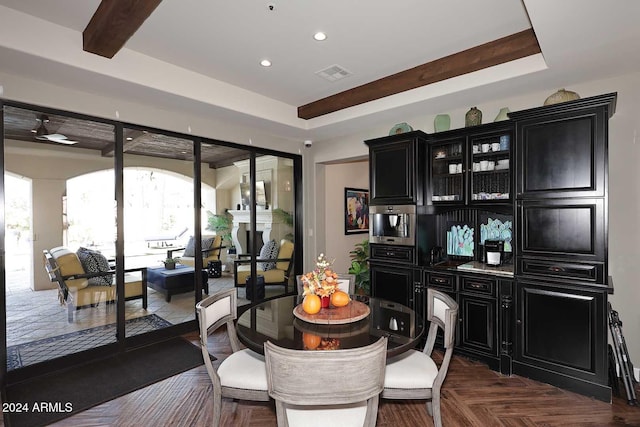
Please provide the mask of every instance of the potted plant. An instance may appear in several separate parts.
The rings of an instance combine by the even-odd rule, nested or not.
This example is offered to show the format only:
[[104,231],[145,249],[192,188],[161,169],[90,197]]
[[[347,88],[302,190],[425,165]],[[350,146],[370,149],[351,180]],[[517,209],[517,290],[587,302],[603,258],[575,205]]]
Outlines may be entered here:
[[163,260],[164,265],[166,270],[171,270],[175,269],[177,263],[179,262],[180,258],[181,257],[170,257]]
[[208,221],[207,230],[215,231],[217,235],[221,235],[223,241],[227,241],[230,245],[227,250],[228,254],[236,254],[236,249],[233,243],[231,232],[233,224],[233,218],[226,208],[224,214],[220,215],[207,211],[208,217]]
[[[293,229],[294,222],[294,218],[292,213],[286,211],[280,208],[273,209],[273,214],[279,219],[286,225]],[[294,237],[293,233],[287,233],[284,238],[291,241],[294,241]]]
[[355,275],[356,289],[357,293],[366,295],[370,295],[370,274],[368,262],[369,258],[369,242],[367,238],[364,241],[355,245],[355,249],[349,252],[352,262],[348,272]]

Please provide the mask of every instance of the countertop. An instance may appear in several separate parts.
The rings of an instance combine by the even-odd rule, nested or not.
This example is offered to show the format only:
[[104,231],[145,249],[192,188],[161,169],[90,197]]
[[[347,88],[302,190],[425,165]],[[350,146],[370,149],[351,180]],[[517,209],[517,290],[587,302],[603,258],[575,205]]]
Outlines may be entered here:
[[447,262],[440,265],[436,264],[430,268],[438,270],[458,271],[479,273],[512,278],[514,275],[514,267],[512,263],[509,263],[505,265],[497,266],[491,266],[481,262],[475,261],[469,262],[457,265],[455,263]]
[[467,263],[459,265],[456,270],[470,271],[501,276],[510,277],[514,276],[513,268],[513,264],[509,264],[498,266],[492,266],[476,261],[472,261]]

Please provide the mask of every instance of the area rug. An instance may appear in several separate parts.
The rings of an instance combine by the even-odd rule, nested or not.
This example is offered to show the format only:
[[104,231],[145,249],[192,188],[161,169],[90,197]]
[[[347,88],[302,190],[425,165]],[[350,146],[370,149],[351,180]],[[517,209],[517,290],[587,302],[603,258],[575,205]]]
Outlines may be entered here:
[[203,364],[202,354],[199,347],[182,338],[174,338],[169,340],[132,350],[119,355],[60,371],[13,385],[8,386],[6,392],[7,398],[6,402],[19,403],[20,407],[10,412],[5,412],[5,425],[9,427],[31,427],[44,426],[95,406],[196,367]]
[[[116,324],[114,323],[48,338],[8,347],[7,352],[7,367],[8,371],[71,354],[103,345],[116,342]],[[127,336],[132,336],[173,325],[171,323],[154,314],[131,319],[125,322],[125,328]]]

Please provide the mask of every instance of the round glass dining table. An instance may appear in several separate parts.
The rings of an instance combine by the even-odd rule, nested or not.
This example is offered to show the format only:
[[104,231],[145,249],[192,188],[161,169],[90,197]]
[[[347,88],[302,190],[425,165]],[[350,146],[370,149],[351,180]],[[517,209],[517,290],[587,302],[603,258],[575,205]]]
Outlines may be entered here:
[[[266,300],[248,309],[239,316],[236,325],[238,339],[247,347],[259,353],[264,354],[264,342],[269,341],[281,347],[298,350],[319,350],[355,348],[370,345],[383,336],[388,337],[388,357],[394,356],[415,347],[420,341],[424,333],[424,320],[411,309],[399,303],[377,298],[352,295],[352,300],[348,306],[337,309],[324,307],[318,315],[308,316],[298,306],[302,301],[302,296],[294,295]],[[355,321],[332,319],[332,314],[351,309],[354,306]],[[364,304],[369,308],[363,313],[361,309]]]

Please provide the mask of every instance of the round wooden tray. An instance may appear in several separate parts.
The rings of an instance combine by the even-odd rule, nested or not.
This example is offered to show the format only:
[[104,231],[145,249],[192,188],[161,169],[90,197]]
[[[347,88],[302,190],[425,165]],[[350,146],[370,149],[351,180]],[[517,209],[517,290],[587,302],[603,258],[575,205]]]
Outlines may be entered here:
[[365,320],[349,323],[335,325],[321,324],[314,324],[295,318],[293,324],[296,329],[302,332],[319,336],[323,338],[347,338],[359,335],[369,329],[369,323]]
[[297,305],[293,311],[294,316],[306,322],[318,324],[343,324],[355,322],[364,318],[370,314],[370,310],[369,306],[361,302],[351,300],[349,304],[343,307],[322,308],[317,314],[307,314],[302,308],[302,304]]

